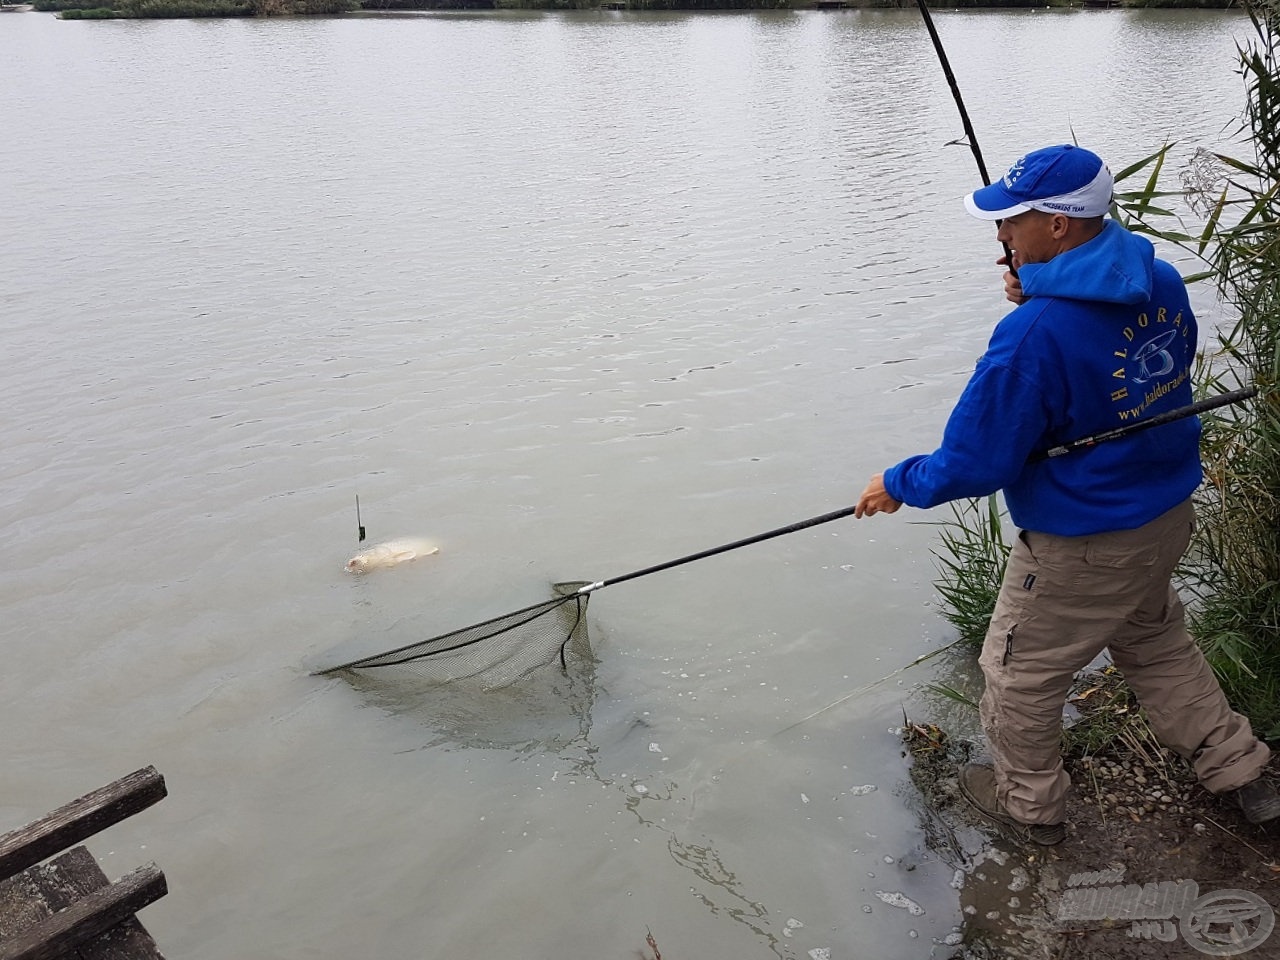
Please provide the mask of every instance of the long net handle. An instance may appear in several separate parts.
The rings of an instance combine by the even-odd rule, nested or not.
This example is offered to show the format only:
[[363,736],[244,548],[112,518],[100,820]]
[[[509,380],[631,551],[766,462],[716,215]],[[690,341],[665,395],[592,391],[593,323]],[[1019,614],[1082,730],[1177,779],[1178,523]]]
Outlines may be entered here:
[[594,583],[582,588],[581,592],[585,592],[665,570],[804,529],[850,516],[857,510],[855,505],[794,523],[740,540],[619,576]]
[[[1053,448],[1035,453],[1027,460],[1030,464],[1134,434],[1141,431],[1247,399],[1257,394],[1257,387],[1249,386],[1197,402],[1150,418],[1146,420],[1075,440]],[[589,584],[580,589],[579,594],[658,572],[853,515],[857,509],[855,505],[797,522],[736,541],[609,579]]]

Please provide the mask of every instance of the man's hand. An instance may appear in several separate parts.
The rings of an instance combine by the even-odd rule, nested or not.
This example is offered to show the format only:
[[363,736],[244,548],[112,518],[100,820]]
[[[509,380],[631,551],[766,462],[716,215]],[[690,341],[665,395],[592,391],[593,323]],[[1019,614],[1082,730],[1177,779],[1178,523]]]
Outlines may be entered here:
[[871,478],[861,495],[856,508],[855,517],[859,519],[865,516],[871,516],[877,513],[895,513],[903,504],[888,494],[885,488],[882,473],[878,473]]
[[[1019,305],[1031,299],[1023,294],[1021,281],[1016,274],[1016,269],[1022,265],[1016,253],[1013,256],[1013,269],[1006,271],[1003,277],[1006,297],[1011,302]],[[1009,266],[1009,258],[1002,256],[995,262],[999,265]]]

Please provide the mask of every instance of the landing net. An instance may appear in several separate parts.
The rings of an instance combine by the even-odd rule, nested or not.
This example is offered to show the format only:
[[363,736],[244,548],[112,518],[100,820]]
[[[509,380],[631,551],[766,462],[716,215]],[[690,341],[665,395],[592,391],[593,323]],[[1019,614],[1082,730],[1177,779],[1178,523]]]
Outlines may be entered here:
[[488,689],[507,687],[537,669],[557,661],[567,670],[570,651],[577,658],[592,657],[586,634],[585,615],[590,592],[579,592],[589,581],[554,584],[555,597],[510,613],[392,650],[320,670],[323,675],[349,669],[400,667],[433,684],[469,679]]

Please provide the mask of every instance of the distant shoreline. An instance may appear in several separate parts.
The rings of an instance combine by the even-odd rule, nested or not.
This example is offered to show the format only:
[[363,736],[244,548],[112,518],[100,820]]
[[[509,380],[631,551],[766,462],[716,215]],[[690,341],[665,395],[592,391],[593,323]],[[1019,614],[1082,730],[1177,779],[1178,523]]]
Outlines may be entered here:
[[[29,10],[57,12],[62,19],[183,18],[329,15],[364,12],[492,10],[647,12],[753,10],[848,10],[906,9],[915,6],[908,0],[36,0],[31,4],[2,5],[4,11]],[[930,5],[942,9],[1042,9],[1047,7],[1065,9],[1240,9],[1235,0],[1050,0],[987,0]]]

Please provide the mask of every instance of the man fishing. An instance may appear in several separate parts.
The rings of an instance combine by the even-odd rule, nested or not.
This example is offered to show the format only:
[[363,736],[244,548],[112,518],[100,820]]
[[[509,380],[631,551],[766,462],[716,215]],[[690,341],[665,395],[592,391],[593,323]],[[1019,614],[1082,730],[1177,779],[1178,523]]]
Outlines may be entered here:
[[896,512],[903,503],[920,508],[1003,491],[1010,517],[1019,528],[979,661],[987,684],[979,708],[994,765],[967,764],[960,770],[959,791],[978,812],[1018,839],[1051,846],[1064,839],[1068,779],[1060,753],[1062,708],[1074,676],[1106,649],[1140,700],[1160,741],[1191,761],[1201,783],[1214,794],[1229,795],[1255,825],[1280,817],[1280,795],[1263,773],[1271,751],[1255,737],[1247,719],[1231,710],[1213,673],[1185,627],[1182,605],[1170,580],[1189,542],[1195,518],[1190,497],[1201,481],[1198,419],[1191,417],[1070,455],[1045,460],[1032,455],[1074,438],[1125,425],[1190,403],[1197,331],[1184,283],[1173,266],[1154,257],[1153,244],[1105,216],[1112,202],[1113,179],[1102,159],[1088,150],[1065,144],[1037,150],[1017,160],[1003,178],[964,199],[971,215],[998,223],[997,236],[1012,252],[1005,294],[1018,306],[998,323],[932,454],[911,457],[871,478],[858,502],[856,517]]

